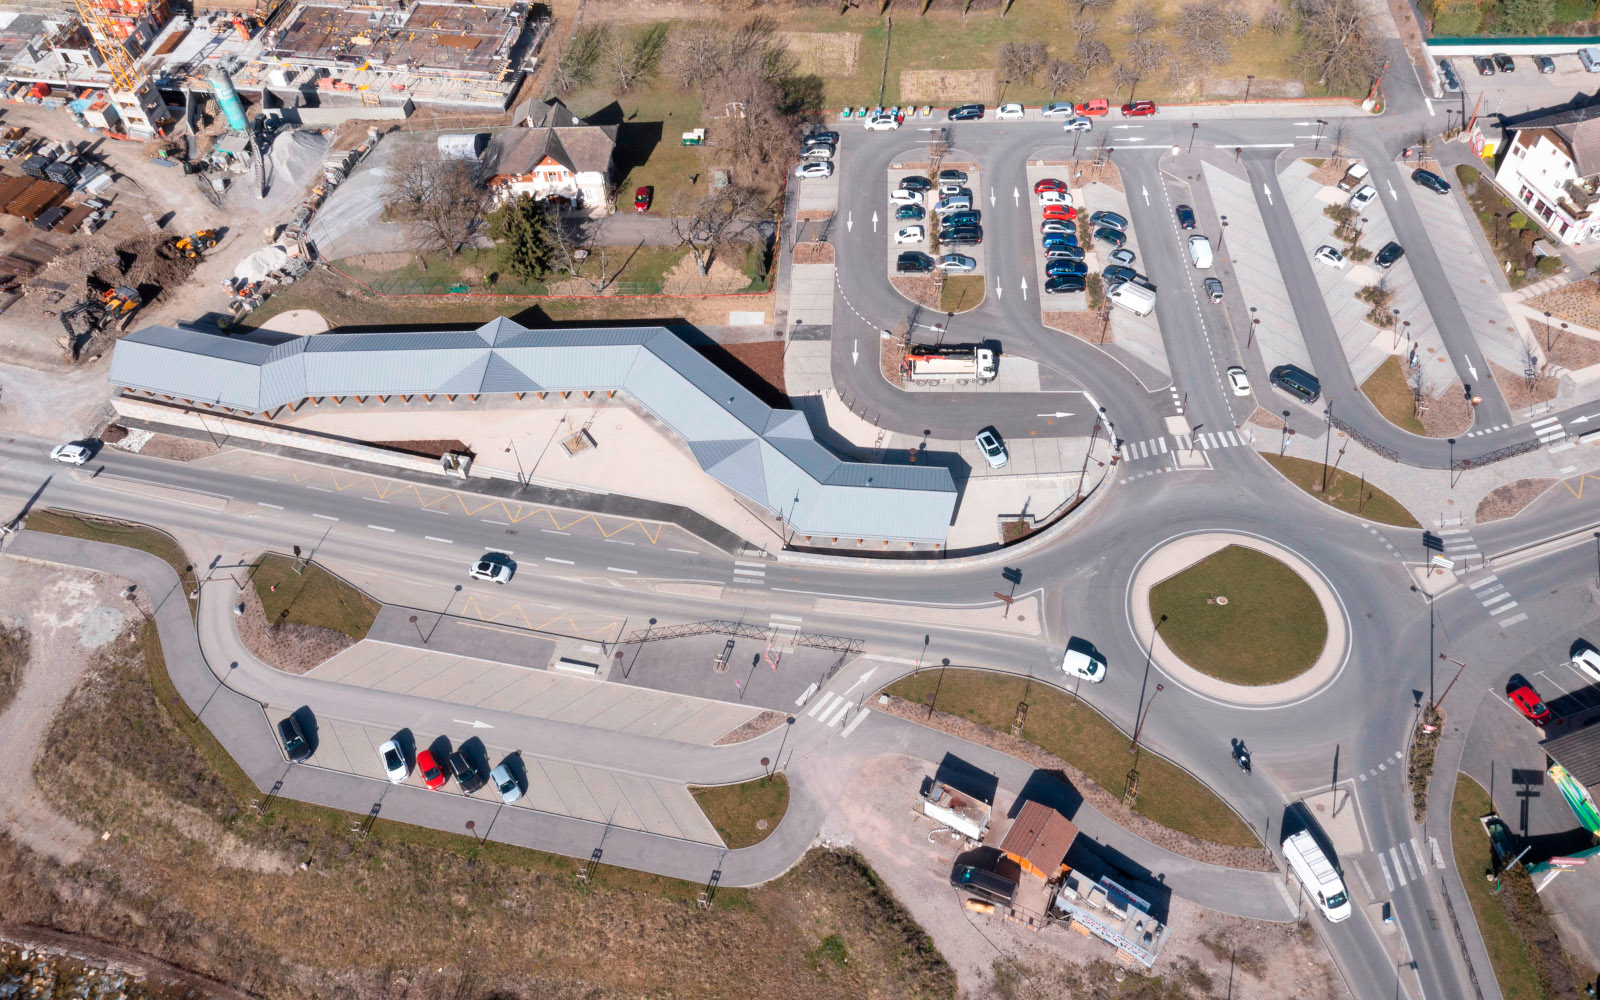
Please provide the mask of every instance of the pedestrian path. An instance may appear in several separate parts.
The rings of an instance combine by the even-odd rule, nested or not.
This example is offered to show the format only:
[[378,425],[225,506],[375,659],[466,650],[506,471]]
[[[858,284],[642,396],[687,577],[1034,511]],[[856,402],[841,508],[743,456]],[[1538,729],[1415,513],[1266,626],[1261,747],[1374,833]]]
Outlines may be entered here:
[[752,588],[760,588],[766,586],[765,564],[757,562],[735,560],[730,586]]
[[[1527,620],[1527,614],[1516,610],[1520,605],[1495,573],[1487,572],[1476,579],[1466,581],[1468,589],[1500,627],[1504,628]],[[1459,564],[1469,564],[1476,560],[1478,570],[1486,569],[1482,553],[1467,528],[1442,529],[1436,533],[1443,539],[1444,554]],[[1465,577],[1472,567],[1468,565],[1458,575]]]
[[852,699],[827,691],[813,698],[815,688],[813,684],[796,701],[797,706],[810,706],[804,713],[806,717],[813,719],[829,729],[835,729],[842,721],[844,725],[840,732],[841,738],[848,738],[864,721],[871,711],[863,705],[857,705]]
[[1396,752],[1384,761],[1365,772],[1358,773],[1358,779],[1363,782],[1376,777],[1381,773],[1386,772],[1391,764],[1398,768],[1399,764],[1404,758],[1404,750]]

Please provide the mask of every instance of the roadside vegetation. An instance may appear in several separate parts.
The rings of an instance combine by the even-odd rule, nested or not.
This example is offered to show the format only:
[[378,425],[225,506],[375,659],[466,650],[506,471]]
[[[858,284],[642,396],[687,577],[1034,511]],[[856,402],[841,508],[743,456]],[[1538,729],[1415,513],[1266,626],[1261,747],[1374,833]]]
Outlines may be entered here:
[[[1438,745],[1442,737],[1442,717],[1432,705],[1425,707],[1417,732],[1413,734],[1408,761],[1408,778],[1412,794],[1414,818],[1419,824],[1424,820],[1427,808],[1427,797]],[[1431,731],[1425,730],[1424,726],[1431,727]]]
[[778,772],[750,781],[732,785],[692,787],[691,793],[728,848],[738,849],[755,845],[766,839],[778,826],[786,812],[789,800],[789,788],[785,774]]
[[1456,176],[1496,257],[1504,276],[1513,290],[1556,272],[1563,266],[1558,256],[1538,256],[1531,247],[1540,234],[1538,226],[1474,167],[1459,164],[1455,169]]
[[1417,394],[1409,383],[1400,356],[1390,356],[1360,385],[1361,390],[1388,421],[1404,430],[1417,435],[1426,435],[1426,429],[1417,415]]
[[1357,515],[1368,520],[1400,527],[1420,527],[1420,522],[1400,503],[1359,476],[1334,468],[1327,469],[1325,478],[1324,463],[1265,452],[1260,456],[1293,483],[1312,496],[1334,508]]
[[[11,922],[60,926],[144,952],[267,997],[338,994],[364,1000],[406,995],[482,1000],[534,996],[558,1000],[619,996],[771,997],[787,1000],[854,1000],[867,996],[953,998],[955,976],[922,931],[856,854],[814,850],[785,876],[757,889],[718,888],[709,911],[695,905],[703,885],[600,865],[587,884],[574,877],[582,865],[573,859],[377,819],[364,838],[354,831],[364,817],[264,796],[175,697],[153,626],[142,626],[136,640],[109,644],[53,725],[35,776],[52,806],[98,835],[80,864],[64,868],[0,835],[0,908]],[[850,959],[820,972],[814,955],[836,950]],[[407,919],[424,921],[427,934],[395,933]]]
[[1209,676],[1240,685],[1265,685],[1284,682],[1308,670],[1322,653],[1329,629],[1314,591],[1293,569],[1271,556],[1243,546],[1230,545],[1150,588],[1149,605],[1159,636],[1184,662]]
[[[1012,733],[1020,703],[1029,705],[1020,737],[1077,768],[1119,800],[1126,790],[1126,776],[1136,759],[1127,752],[1131,738],[1080,699],[1055,688],[1013,674],[971,669],[928,669],[898,680],[884,691],[914,705],[928,704],[927,698],[934,695],[933,707],[1000,733]],[[1219,845],[1259,848],[1259,839],[1228,805],[1186,771],[1159,757],[1143,753],[1137,760],[1140,787],[1135,811],[1170,829]]]
[[[170,565],[187,591],[198,586],[194,568],[177,542],[169,535],[151,526],[50,509],[30,512],[26,518],[26,529],[134,548],[155,555]],[[190,611],[194,612],[194,604],[190,600]],[[158,600],[161,595],[150,595]]]
[[975,308],[983,302],[986,290],[985,278],[981,275],[951,275],[944,279],[941,292],[940,311],[948,313],[958,313],[968,311]]
[[1461,0],[1435,0],[1425,8],[1430,12],[1432,37],[1535,35],[1592,35],[1595,27],[1595,6],[1590,0]]
[[26,627],[21,624],[12,625],[0,622],[0,713],[4,712],[14,698],[22,682],[23,674],[29,660],[29,637]]
[[259,558],[251,568],[250,579],[262,605],[268,625],[304,625],[339,632],[358,642],[365,638],[381,608],[379,602],[315,564],[278,554],[268,553]]

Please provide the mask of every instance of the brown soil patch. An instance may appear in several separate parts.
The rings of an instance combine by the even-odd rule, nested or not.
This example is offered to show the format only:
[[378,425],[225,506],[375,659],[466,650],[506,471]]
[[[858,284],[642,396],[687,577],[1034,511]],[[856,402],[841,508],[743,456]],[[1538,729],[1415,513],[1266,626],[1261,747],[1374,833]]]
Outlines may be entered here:
[[673,268],[664,275],[662,295],[720,294],[741,291],[751,284],[750,276],[719,258],[714,258],[706,274],[701,276],[691,254],[686,254]]
[[905,340],[898,338],[883,338],[880,334],[880,372],[890,384],[903,388],[905,384],[905,374],[902,367],[904,363]]
[[1097,164],[1091,159],[1084,160],[1045,162],[1045,166],[1060,166],[1066,168],[1072,175],[1072,183],[1074,187],[1082,188],[1097,182],[1105,185],[1120,193],[1125,191],[1120,173],[1117,167],[1109,162]]
[[738,727],[718,738],[713,745],[720,746],[743,742],[760,736],[777,728],[788,717],[786,713],[768,710],[758,714]]
[[1478,505],[1475,516],[1475,522],[1480,524],[1490,521],[1511,517],[1519,512],[1543,494],[1558,480],[1551,478],[1533,478],[1520,480],[1503,485],[1490,492]]
[[1250,81],[1242,78],[1209,78],[1203,81],[1203,93],[1210,98],[1225,98],[1242,99],[1247,91],[1252,99],[1289,99],[1302,98],[1307,94],[1303,81],[1268,78],[1260,78]]
[[1512,410],[1520,409],[1553,399],[1558,393],[1559,383],[1557,378],[1546,375],[1538,375],[1530,386],[1527,379],[1490,361],[1489,366],[1495,381],[1499,386]]
[[789,54],[797,60],[797,73],[836,77],[852,77],[856,72],[861,45],[861,34],[854,32],[806,32],[787,31],[778,33],[787,46]]
[[780,340],[754,342],[701,345],[696,349],[750,391],[775,408],[789,409],[784,376],[785,341]]
[[1574,371],[1600,363],[1600,341],[1569,331],[1564,331],[1555,326],[1536,322],[1529,324],[1537,342],[1544,350],[1548,361],[1570,371]]
[[822,242],[806,242],[795,245],[793,253],[793,263],[798,264],[834,264],[834,249],[831,244]]
[[455,439],[432,439],[430,440],[386,441],[370,442],[373,446],[438,459],[448,452],[469,452],[471,448],[465,443]]
[[[197,439],[172,434],[156,433],[139,443],[137,448],[125,448],[138,454],[163,459],[186,462],[218,454],[224,449],[204,438]],[[122,447],[121,442],[128,440],[131,432],[121,425],[111,424],[100,435],[104,442]]]
[[904,296],[917,304],[929,309],[940,311],[941,301],[940,287],[935,278],[929,274],[911,277],[894,277],[890,279],[892,285]]
[[252,654],[274,668],[293,674],[302,674],[354,644],[354,640],[340,632],[305,625],[291,624],[269,625],[263,607],[254,587],[246,586],[238,599],[244,606],[244,615],[235,617],[241,639]]
[[1471,427],[1474,417],[1474,410],[1459,381],[1453,381],[1437,397],[1430,400],[1426,409],[1419,417],[1427,436],[1435,438],[1449,438],[1463,433]]
[[1101,315],[1094,311],[1047,311],[1042,314],[1042,320],[1045,326],[1065,332],[1075,337],[1097,345],[1114,344],[1114,333],[1109,323],[1104,321]]
[[1247,419],[1247,422],[1261,427],[1273,430],[1282,430],[1285,426],[1285,422],[1281,416],[1258,406]]
[[386,273],[402,269],[416,260],[416,255],[403,252],[389,252],[387,253],[371,253],[345,258],[348,263],[356,267],[375,272]]
[[913,104],[945,105],[966,102],[994,103],[996,94],[995,71],[986,69],[974,70],[905,70],[900,73],[900,88],[901,100]]
[[1344,175],[1353,161],[1347,159],[1330,157],[1322,159],[1322,163],[1314,168],[1310,176],[1318,183],[1324,186],[1335,186]]
[[1541,312],[1549,312],[1557,319],[1600,330],[1600,287],[1594,280],[1580,280],[1544,293],[1526,301],[1526,305]]
[[1270,871],[1274,867],[1270,856],[1265,850],[1219,845],[1172,830],[1128,808],[1086,774],[1067,762],[1024,740],[1007,735],[936,709],[930,716],[928,707],[891,696],[888,706],[879,706],[881,710],[1005,753],[1037,768],[1053,772],[1079,791],[1085,801],[1121,827],[1157,845],[1189,858],[1212,864],[1249,870]]
[[831,211],[814,209],[812,210],[802,210],[797,212],[797,221],[823,221],[832,217],[835,213]]

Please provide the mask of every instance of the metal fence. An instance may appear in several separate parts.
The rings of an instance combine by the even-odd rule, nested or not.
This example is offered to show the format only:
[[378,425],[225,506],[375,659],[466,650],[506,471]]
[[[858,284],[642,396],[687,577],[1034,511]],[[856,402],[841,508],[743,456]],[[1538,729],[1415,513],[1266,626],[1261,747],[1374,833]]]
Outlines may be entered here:
[[709,620],[678,625],[648,628],[631,633],[625,641],[630,644],[710,634],[721,634],[770,642],[778,641],[791,646],[825,649],[843,653],[861,652],[866,640],[855,638],[815,633],[727,620]]
[[470,284],[456,280],[392,274],[359,278],[374,294],[386,296],[506,296],[563,298],[631,296],[663,296],[686,297],[713,295],[744,295],[763,294],[770,291],[770,275],[765,280],[753,280],[744,288],[732,291],[708,281],[676,279],[669,293],[665,281],[611,281],[598,290],[590,290],[588,284],[569,278],[559,280],[560,291],[553,291],[551,282],[501,278],[492,283]]
[[1391,461],[1398,461],[1399,455],[1397,451],[1391,448],[1383,446],[1337,417],[1330,415],[1331,425],[1375,453]]
[[1500,448],[1480,456],[1455,461],[1452,467],[1454,471],[1463,471],[1484,466],[1538,450],[1542,446],[1542,442],[1536,439],[1530,439]]

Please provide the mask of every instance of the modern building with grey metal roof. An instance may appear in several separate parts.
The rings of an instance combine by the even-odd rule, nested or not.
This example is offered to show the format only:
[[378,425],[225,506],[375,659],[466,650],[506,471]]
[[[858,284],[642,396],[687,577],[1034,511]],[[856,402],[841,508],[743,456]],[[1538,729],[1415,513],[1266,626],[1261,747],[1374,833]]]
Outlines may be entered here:
[[127,391],[279,421],[309,401],[372,398],[397,406],[445,398],[580,392],[619,392],[681,438],[702,468],[720,483],[787,522],[796,533],[816,539],[863,539],[943,545],[959,495],[947,469],[843,461],[816,441],[802,412],[773,409],[667,329],[658,327],[530,330],[502,317],[473,330],[390,333],[325,333],[301,338],[259,333],[231,336],[167,327],[147,327],[128,335],[115,345],[108,381]]

